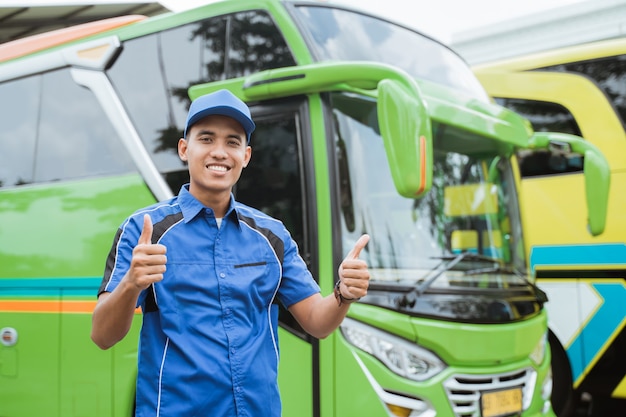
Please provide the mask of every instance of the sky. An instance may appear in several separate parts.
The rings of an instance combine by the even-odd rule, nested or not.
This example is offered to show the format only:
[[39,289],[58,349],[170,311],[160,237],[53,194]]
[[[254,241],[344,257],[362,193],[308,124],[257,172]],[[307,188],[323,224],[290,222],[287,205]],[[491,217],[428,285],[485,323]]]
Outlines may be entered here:
[[[592,0],[325,0],[324,3],[331,3],[342,4],[361,9],[398,22],[418,30],[447,44],[451,43],[453,34],[499,22],[583,1],[594,1]],[[168,7],[178,9],[206,3],[206,0],[166,0],[161,2]]]
[[[451,43],[454,34],[527,15],[575,3],[595,0],[320,0],[321,2],[342,4],[365,10],[373,14],[393,20],[418,30],[447,44]],[[118,3],[122,0],[0,0],[0,7],[31,5],[98,3]],[[173,10],[179,10],[204,4],[216,0],[159,0],[162,4]]]

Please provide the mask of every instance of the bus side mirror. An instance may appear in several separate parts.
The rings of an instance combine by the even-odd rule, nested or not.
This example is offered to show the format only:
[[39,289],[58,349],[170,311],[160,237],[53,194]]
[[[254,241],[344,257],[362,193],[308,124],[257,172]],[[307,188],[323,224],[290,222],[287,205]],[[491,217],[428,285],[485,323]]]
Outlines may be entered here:
[[[399,194],[408,198],[419,198],[429,191],[432,185],[433,163],[432,129],[429,115],[420,90],[415,80],[403,71],[389,65],[370,62],[326,62],[302,66],[287,67],[263,71],[249,76],[245,80],[234,79],[216,83],[203,84],[190,87],[188,93],[192,99],[220,88],[228,88],[245,101],[284,97],[299,94],[319,93],[326,91],[361,91],[371,96],[377,93],[378,99],[378,122],[394,184]],[[359,74],[355,80],[355,71]]]
[[530,143],[532,148],[539,149],[552,149],[557,148],[562,151],[573,152],[583,155],[584,159],[583,171],[584,173],[586,202],[588,213],[588,224],[589,232],[594,236],[602,234],[606,226],[606,222],[611,174],[608,162],[600,150],[593,144],[577,136],[563,133],[536,132],[531,139]]
[[595,152],[591,150],[584,150],[584,160],[585,190],[589,215],[589,230],[591,234],[595,236],[601,234],[605,230],[608,205],[608,200],[610,184],[610,169],[606,160],[600,152]]
[[424,103],[419,96],[412,95],[407,92],[404,85],[397,81],[390,79],[382,79],[378,85],[378,121],[395,187],[400,195],[409,198],[419,198],[429,191],[432,185],[433,161],[432,131],[429,117]]

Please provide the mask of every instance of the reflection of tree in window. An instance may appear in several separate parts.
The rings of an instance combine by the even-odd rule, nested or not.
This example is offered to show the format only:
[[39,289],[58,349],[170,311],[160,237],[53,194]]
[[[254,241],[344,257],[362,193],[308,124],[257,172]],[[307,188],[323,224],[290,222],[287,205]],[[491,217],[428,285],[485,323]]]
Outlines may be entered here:
[[225,74],[227,78],[234,78],[269,69],[292,66],[296,64],[284,39],[268,15],[258,12],[246,12],[233,15],[230,31],[229,42],[227,46],[228,58]]
[[189,104],[188,90],[190,86],[244,76],[259,71],[296,64],[285,41],[269,16],[263,11],[252,11],[217,17],[160,32],[155,34],[129,40],[124,43],[124,49],[115,63],[107,72],[155,164],[175,194],[188,179],[185,166],[180,161],[177,154],[177,140],[182,134]]

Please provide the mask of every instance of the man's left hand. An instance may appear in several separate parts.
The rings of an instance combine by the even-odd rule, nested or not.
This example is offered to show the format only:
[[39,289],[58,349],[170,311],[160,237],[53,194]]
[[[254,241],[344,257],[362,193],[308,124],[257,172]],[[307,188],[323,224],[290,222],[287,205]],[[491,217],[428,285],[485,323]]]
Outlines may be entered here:
[[358,239],[353,248],[344,259],[339,267],[338,272],[339,279],[341,280],[340,289],[342,295],[345,299],[356,298],[363,298],[367,293],[370,276],[367,264],[364,260],[359,259],[360,252],[366,246],[370,239],[369,235],[365,234]]

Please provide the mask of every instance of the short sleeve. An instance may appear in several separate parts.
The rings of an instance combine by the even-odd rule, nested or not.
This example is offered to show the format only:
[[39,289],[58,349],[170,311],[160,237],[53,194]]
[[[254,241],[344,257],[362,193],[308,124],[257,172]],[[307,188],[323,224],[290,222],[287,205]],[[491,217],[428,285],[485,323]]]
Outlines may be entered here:
[[[133,250],[139,239],[141,233],[142,221],[138,223],[138,215],[131,216],[121,225],[116,234],[107,259],[102,283],[99,290],[98,295],[104,292],[112,292],[119,284],[122,279],[129,269],[132,257]],[[138,301],[137,306],[141,304],[143,298],[146,298],[143,290]]]
[[284,306],[288,308],[292,305],[316,293],[320,293],[320,288],[310,272],[300,254],[296,243],[285,229],[285,247],[283,265],[283,271],[278,295],[279,299]]

